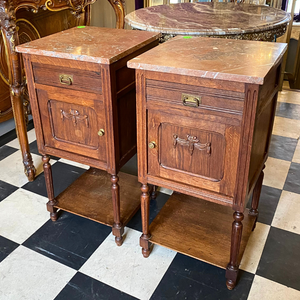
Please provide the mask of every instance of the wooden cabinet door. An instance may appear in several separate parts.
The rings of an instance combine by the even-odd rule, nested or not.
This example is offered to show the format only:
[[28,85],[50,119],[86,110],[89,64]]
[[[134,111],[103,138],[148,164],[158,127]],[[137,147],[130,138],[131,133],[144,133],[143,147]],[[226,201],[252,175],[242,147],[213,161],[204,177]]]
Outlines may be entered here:
[[[44,147],[63,150],[88,157],[97,159],[103,161],[107,161],[106,152],[106,139],[105,116],[103,102],[96,98],[100,95],[69,90],[65,91],[64,89],[47,86],[43,86],[36,90],[40,117],[42,128],[42,133],[44,140]],[[104,130],[98,135],[100,129]]]
[[240,134],[240,128],[236,126],[204,120],[200,118],[194,118],[148,110],[148,174],[208,190],[224,194],[224,195],[233,196],[235,186]]

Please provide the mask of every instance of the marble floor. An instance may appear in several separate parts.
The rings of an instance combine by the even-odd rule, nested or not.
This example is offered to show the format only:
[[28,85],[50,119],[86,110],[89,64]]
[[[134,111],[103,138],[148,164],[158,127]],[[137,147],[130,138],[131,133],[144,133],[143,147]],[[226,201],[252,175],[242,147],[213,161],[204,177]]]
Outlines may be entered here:
[[[34,182],[28,183],[23,173],[18,143],[13,134],[8,134],[0,138],[0,300],[20,300],[125,299],[198,299],[215,300],[219,299],[256,300],[295,300],[300,299],[300,145],[299,141],[300,129],[300,92],[284,91],[280,94],[276,116],[269,158],[266,165],[265,174],[259,208],[260,212],[256,228],[251,237],[241,264],[239,283],[233,291],[228,291],[225,284],[225,274],[224,270],[159,246],[154,246],[151,256],[147,259],[143,259],[138,243],[141,232],[140,211],[135,215],[126,228],[126,238],[122,247],[116,247],[110,228],[86,219],[62,211],[57,223],[50,221],[45,206],[47,199],[40,155],[37,150],[34,129],[29,130],[30,146],[39,175]],[[54,157],[51,159],[56,194],[60,193],[89,167]],[[157,199],[151,202],[151,221],[155,217],[169,197],[171,190],[160,190]],[[136,174],[136,161],[134,157],[124,168],[125,172]]]

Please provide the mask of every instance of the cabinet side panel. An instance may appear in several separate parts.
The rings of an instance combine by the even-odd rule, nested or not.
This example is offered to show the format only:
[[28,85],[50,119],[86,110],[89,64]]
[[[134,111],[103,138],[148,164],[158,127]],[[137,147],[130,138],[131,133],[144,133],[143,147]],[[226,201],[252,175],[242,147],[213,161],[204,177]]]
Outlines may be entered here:
[[273,69],[266,78],[265,83],[261,88],[257,107],[255,129],[254,127],[253,144],[251,154],[249,176],[249,192],[251,192],[265,162],[267,158],[267,154],[270,142],[272,131],[274,118],[275,114],[278,90],[277,85],[278,80],[278,76],[280,68],[279,67]]

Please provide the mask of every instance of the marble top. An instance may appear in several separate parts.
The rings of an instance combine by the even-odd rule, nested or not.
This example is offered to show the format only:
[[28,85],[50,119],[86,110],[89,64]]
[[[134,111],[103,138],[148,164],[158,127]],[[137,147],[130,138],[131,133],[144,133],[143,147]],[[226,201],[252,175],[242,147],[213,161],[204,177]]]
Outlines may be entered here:
[[287,49],[287,44],[283,43],[276,43],[215,38],[201,37],[196,37],[186,38],[182,36],[178,36],[130,60],[127,64],[130,68],[176,74],[233,81],[246,83],[263,84],[265,77],[272,67],[278,63]]
[[159,34],[143,31],[138,31],[119,29],[103,28],[88,26],[79,26],[39,39],[17,46],[15,51],[22,53],[26,53],[68,59],[106,64],[112,63],[139,49],[155,40],[159,38]]
[[125,21],[135,29],[172,34],[199,35],[205,36],[208,35],[224,35],[259,32],[269,30],[285,24],[290,21],[290,17],[285,11],[266,6],[240,3],[210,2],[212,3],[181,3],[175,4],[154,6],[137,10],[129,14],[125,17]]

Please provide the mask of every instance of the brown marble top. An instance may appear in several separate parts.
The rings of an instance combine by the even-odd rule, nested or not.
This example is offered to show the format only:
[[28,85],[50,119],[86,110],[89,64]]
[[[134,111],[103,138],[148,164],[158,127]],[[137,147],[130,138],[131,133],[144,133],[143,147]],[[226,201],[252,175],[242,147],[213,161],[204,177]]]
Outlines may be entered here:
[[85,27],[81,28],[73,28],[20,45],[16,48],[17,52],[34,54],[39,55],[76,60],[106,64],[109,64],[114,62],[157,39],[159,38],[159,34],[150,32],[119,29],[102,28],[89,26]]
[[287,48],[287,44],[253,41],[200,37],[196,37],[186,38],[182,36],[178,36],[158,46],[129,61],[127,65],[131,68],[184,75],[241,82],[246,83],[263,84],[264,78],[272,67],[277,64],[282,57]]
[[205,36],[208,35],[220,35],[237,34],[259,32],[269,30],[287,23],[291,17],[284,11],[267,6],[237,3],[210,2],[212,3],[181,3],[175,4],[154,6],[137,10],[129,14],[125,17],[125,21],[135,29],[172,34],[199,35]]

